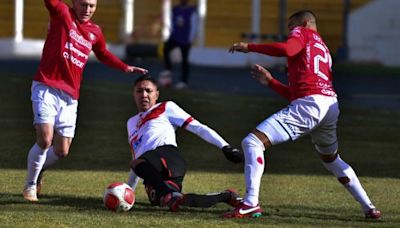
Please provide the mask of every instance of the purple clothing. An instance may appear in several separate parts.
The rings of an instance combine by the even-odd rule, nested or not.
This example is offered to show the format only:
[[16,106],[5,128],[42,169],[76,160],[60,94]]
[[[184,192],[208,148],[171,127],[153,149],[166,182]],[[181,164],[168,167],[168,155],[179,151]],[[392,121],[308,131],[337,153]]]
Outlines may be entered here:
[[180,45],[187,45],[189,44],[193,41],[190,39],[191,27],[192,21],[191,23],[192,15],[197,12],[196,11],[196,7],[194,6],[184,6],[178,5],[173,8],[172,13],[172,31],[169,39],[175,42]]

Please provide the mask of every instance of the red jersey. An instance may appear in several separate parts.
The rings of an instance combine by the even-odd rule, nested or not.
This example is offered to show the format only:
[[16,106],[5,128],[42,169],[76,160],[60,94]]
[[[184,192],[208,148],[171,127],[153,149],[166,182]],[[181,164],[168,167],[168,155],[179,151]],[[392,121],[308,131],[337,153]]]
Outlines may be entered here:
[[97,58],[103,63],[107,65],[124,71],[128,66],[106,49],[106,45],[104,37],[100,27],[91,21],[80,23],[76,17],[73,9],[61,1],[57,0],[45,0],[46,6],[50,14],[50,22],[47,37],[44,45],[42,57],[38,70],[34,78],[34,80],[55,88],[60,89],[71,95],[74,99],[78,99],[80,87],[83,71],[89,57],[91,50],[93,50]]
[[328,96],[337,96],[333,88],[331,67],[332,65],[332,61],[329,50],[320,36],[316,31],[302,27],[296,27],[290,33],[287,41],[283,43],[263,44],[249,44],[248,50],[274,56],[288,56],[288,79],[289,85],[287,86],[276,80],[272,80],[270,83],[270,87],[283,96],[290,100],[292,100],[310,95],[317,94]]

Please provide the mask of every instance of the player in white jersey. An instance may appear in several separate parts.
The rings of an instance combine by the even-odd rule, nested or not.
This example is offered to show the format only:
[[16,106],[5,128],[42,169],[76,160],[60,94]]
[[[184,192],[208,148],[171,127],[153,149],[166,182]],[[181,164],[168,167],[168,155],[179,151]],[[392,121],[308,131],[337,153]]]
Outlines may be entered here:
[[197,135],[207,142],[214,145],[222,150],[227,159],[235,163],[243,162],[243,155],[239,150],[231,147],[217,132],[198,121],[172,101],[157,103],[159,92],[154,79],[146,75],[137,79],[134,84],[133,94],[139,113],[128,120],[127,124],[128,136],[132,154],[131,170],[128,184],[134,189],[136,188],[139,178],[143,179],[149,199],[152,205],[168,206],[172,212],[178,210],[179,206],[198,207],[206,208],[220,202],[224,202],[232,206],[236,206],[241,202],[235,190],[229,189],[216,194],[201,195],[195,194],[181,194],[182,184],[186,170],[186,164],[177,147],[175,130],[180,127],[185,129]]

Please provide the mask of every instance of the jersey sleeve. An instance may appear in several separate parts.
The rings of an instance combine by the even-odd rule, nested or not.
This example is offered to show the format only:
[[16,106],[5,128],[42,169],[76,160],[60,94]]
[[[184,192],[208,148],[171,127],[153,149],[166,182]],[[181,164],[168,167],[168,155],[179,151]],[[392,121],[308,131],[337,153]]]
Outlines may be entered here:
[[167,104],[167,109],[168,117],[171,123],[175,126],[181,127],[197,135],[204,140],[209,143],[221,148],[229,144],[217,133],[217,132],[205,125],[196,120],[190,115],[181,108],[175,103],[170,100]]
[[205,125],[196,120],[193,120],[187,125],[185,129],[197,135],[204,140],[209,143],[216,146],[221,149],[225,146],[229,145],[216,131]]
[[193,120],[193,119],[190,114],[189,114],[180,107],[175,103],[171,101],[168,101],[167,103],[166,110],[168,117],[169,120],[173,126],[178,127],[182,127],[184,128],[187,124]]
[[49,12],[51,16],[63,15],[63,12],[67,12],[69,9],[69,7],[64,3],[59,0],[45,0],[45,5]]
[[299,53],[303,48],[302,44],[300,42],[297,38],[290,38],[285,42],[279,42],[268,44],[256,44],[252,43],[248,45],[249,52],[250,51],[268,55],[273,56],[281,57],[286,56],[293,56]]
[[123,62],[116,56],[109,51],[107,50],[106,45],[105,39],[103,34],[100,29],[100,31],[97,41],[94,45],[93,47],[93,51],[95,54],[98,60],[104,64],[110,67],[118,69],[122,71],[125,71],[128,66],[128,65]]
[[194,8],[192,13],[191,16],[190,24],[191,22],[190,31],[189,40],[191,43],[194,42],[195,39],[197,34],[198,26],[198,19],[197,10],[198,9]]
[[290,100],[291,98],[288,86],[275,79],[273,79],[268,83],[269,87],[275,91],[277,93],[287,99]]

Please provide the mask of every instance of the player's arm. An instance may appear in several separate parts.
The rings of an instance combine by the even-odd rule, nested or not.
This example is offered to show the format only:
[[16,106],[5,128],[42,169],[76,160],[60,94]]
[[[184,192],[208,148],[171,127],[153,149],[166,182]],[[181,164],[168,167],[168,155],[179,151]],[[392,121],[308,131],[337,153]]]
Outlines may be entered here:
[[70,7],[63,2],[59,0],[44,0],[45,4],[46,7],[52,17],[64,17],[68,14],[69,8]]
[[236,163],[242,162],[243,160],[243,154],[237,149],[232,147],[214,130],[194,119],[188,123],[185,127],[185,129],[197,135],[201,138],[207,142],[216,146],[222,150],[226,158],[230,161]]
[[56,8],[57,6],[61,1],[59,0],[44,0],[46,7],[50,10]]
[[191,26],[190,27],[189,40],[192,44],[196,38],[197,33],[198,29],[198,18],[197,9],[196,11],[192,13],[190,21]]
[[243,154],[237,149],[230,146],[216,131],[201,123],[195,119],[185,111],[172,101],[168,101],[167,104],[167,111],[169,120],[172,125],[186,129],[186,130],[195,134],[207,142],[221,149],[224,153],[227,159],[235,163],[243,161]]
[[143,74],[147,74],[148,70],[138,67],[128,65],[122,61],[108,50],[107,51],[105,40],[103,35],[101,34],[98,38],[98,40],[93,47],[93,50],[98,60],[104,64],[110,67],[115,68],[127,73],[135,72]]
[[290,100],[290,94],[288,86],[282,83],[275,79],[269,71],[263,67],[257,64],[255,64],[251,69],[251,73],[253,78],[260,82],[263,85],[268,86],[276,92],[285,98],[289,100]]
[[303,46],[301,42],[298,38],[292,37],[285,42],[279,42],[268,44],[259,44],[239,42],[240,43],[234,43],[229,50],[229,52],[235,52],[235,51],[247,53],[250,52],[255,52],[272,56],[277,56],[279,57],[286,56],[290,57],[295,55],[299,53],[303,48]]

